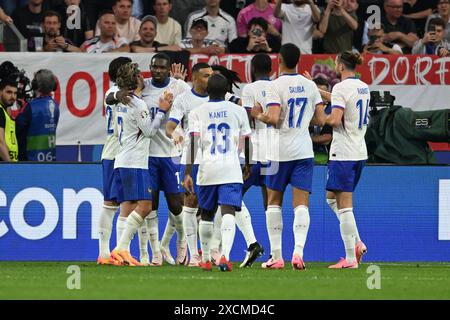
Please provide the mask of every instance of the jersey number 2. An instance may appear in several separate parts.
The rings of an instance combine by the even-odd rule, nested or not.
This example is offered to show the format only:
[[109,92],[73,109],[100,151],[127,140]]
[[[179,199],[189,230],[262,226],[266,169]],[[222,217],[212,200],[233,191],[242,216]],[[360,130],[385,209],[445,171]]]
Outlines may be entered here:
[[[230,147],[230,143],[229,136],[230,127],[228,124],[224,123],[220,123],[220,124],[216,126],[216,124],[210,124],[208,127],[208,131],[211,130],[212,135],[212,139],[211,154],[216,154],[216,149],[219,153],[224,154],[228,151]],[[221,133],[222,134],[222,138],[223,144],[217,144],[217,131]]]
[[122,140],[121,142],[123,130],[123,118],[119,116],[118,118],[117,116],[117,123],[119,127],[119,134],[118,141],[119,139],[119,144],[122,145]]

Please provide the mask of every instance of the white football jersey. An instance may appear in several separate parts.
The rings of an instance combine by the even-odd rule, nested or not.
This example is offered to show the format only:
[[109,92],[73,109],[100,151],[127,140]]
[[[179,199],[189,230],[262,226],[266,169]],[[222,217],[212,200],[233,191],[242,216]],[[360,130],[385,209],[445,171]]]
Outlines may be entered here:
[[[188,121],[190,112],[195,109],[209,100],[209,96],[202,96],[198,94],[192,89],[186,92],[175,98],[174,102],[169,115],[169,120],[179,123],[182,122],[182,124],[185,134],[183,145],[183,148],[181,160],[181,164],[187,164],[187,160],[186,158],[188,150],[190,146],[189,121]],[[201,152],[197,152],[197,156],[195,160],[195,164],[199,164]]]
[[312,141],[309,132],[309,126],[317,105],[323,103],[317,87],[315,83],[298,74],[281,75],[278,79],[271,82],[267,88],[266,103],[266,107],[273,105],[281,105],[280,118],[276,127],[271,127],[268,129],[269,135],[269,140],[267,152],[267,156],[268,160],[277,161],[288,161],[312,158],[314,157]]
[[219,185],[231,183],[243,183],[242,173],[239,158],[239,147],[240,137],[246,135],[250,135],[251,131],[245,109],[235,104],[228,101],[210,101],[191,111],[189,117],[190,129],[190,133],[199,135],[199,144],[202,154],[197,177],[197,181],[198,185]]
[[370,92],[367,84],[355,78],[349,78],[333,86],[331,100],[332,108],[342,108],[344,113],[341,125],[333,130],[333,138],[330,150],[330,160],[347,161],[354,161],[365,160],[368,158],[365,140],[365,135],[367,128],[369,117],[368,110],[370,103]]
[[114,168],[129,168],[148,169],[149,146],[150,142],[149,125],[151,121],[151,117],[146,104],[143,100],[135,96],[133,96],[129,106],[121,103],[117,104],[117,127],[118,139],[120,146],[120,150],[115,159]]
[[[105,111],[106,129],[106,140],[102,152],[101,159],[112,160],[115,158],[120,149],[118,138],[114,131],[116,128],[116,109],[117,105],[107,105],[104,100]],[[113,85],[105,94],[105,100],[110,93],[114,93],[120,90],[117,85]]]
[[[251,109],[259,103],[265,111],[266,105],[265,101],[268,88],[271,84],[270,80],[259,80],[252,83],[247,84],[243,89],[242,94],[242,105],[244,108]],[[267,162],[266,148],[267,144],[267,124],[264,123],[258,120],[254,120],[255,122],[255,127],[252,131],[252,143],[253,149],[252,160],[254,161]]]
[[[142,98],[147,104],[152,120],[155,116],[159,108],[159,98],[167,91],[173,94],[174,98],[186,91],[191,89],[189,85],[182,80],[178,80],[173,78],[169,78],[167,84],[161,87],[153,85],[151,78],[144,80],[145,87],[142,93]],[[180,156],[180,152],[176,148],[172,140],[166,136],[165,128],[168,117],[167,113],[157,133],[151,138],[150,149],[150,156],[155,157],[173,157]]]

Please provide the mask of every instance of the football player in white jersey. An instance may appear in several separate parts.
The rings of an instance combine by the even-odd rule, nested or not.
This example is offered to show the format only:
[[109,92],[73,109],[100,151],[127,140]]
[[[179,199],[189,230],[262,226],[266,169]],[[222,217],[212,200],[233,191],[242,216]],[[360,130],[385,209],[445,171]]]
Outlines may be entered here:
[[170,97],[160,101],[158,112],[154,119],[151,118],[146,104],[140,97],[143,87],[143,79],[137,64],[133,63],[127,63],[119,68],[117,75],[117,84],[119,88],[129,90],[132,97],[127,105],[121,103],[117,104],[117,132],[120,149],[116,156],[114,164],[114,175],[115,195],[120,205],[120,216],[126,217],[126,225],[116,247],[111,253],[110,259],[121,265],[144,266],[130,255],[129,248],[130,243],[136,232],[144,222],[145,217],[151,212],[152,204],[152,196],[148,166],[148,158],[150,138],[157,132],[165,113],[170,107]]
[[[187,91],[175,98],[174,102],[169,115],[169,119],[166,125],[166,133],[171,138],[180,122],[185,132],[185,137],[183,140],[183,151],[181,160],[180,179],[184,180],[184,174],[187,162],[187,150],[190,146],[189,131],[189,124],[188,119],[190,112],[209,100],[207,89],[208,78],[213,74],[212,68],[206,63],[197,63],[192,68],[192,84],[193,88],[189,91]],[[198,227],[197,214],[198,203],[196,194],[190,194],[181,186],[183,192],[185,192],[183,212],[183,225],[187,239],[190,256],[189,266],[199,266],[201,260],[198,251],[198,242],[197,237]],[[194,181],[194,187],[197,192],[196,178],[198,169],[199,159],[196,158],[191,175]]]
[[266,213],[266,220],[271,248],[271,258],[266,262],[262,264],[263,268],[277,269],[284,268],[284,262],[282,254],[282,230],[283,226],[281,208],[284,192],[289,183],[292,187],[294,218],[293,228],[295,244],[291,262],[294,270],[301,270],[305,269],[303,254],[310,222],[309,209],[309,196],[312,186],[313,160],[314,156],[312,142],[308,130],[311,120],[318,125],[323,125],[325,120],[324,107],[320,94],[315,83],[296,73],[300,55],[299,47],[289,43],[281,47],[279,57],[280,75],[278,79],[274,80],[268,88],[266,96],[266,111],[262,113],[261,107],[255,108],[257,119],[271,126],[268,130],[269,134],[269,141],[267,151],[267,158],[270,162],[270,167],[267,173],[266,184],[268,195],[268,207]]
[[[110,105],[105,102],[105,108],[106,130],[107,137],[102,152],[103,186],[104,203],[99,220],[99,256],[97,260],[97,264],[110,264],[110,238],[112,230],[112,225],[114,217],[119,205],[112,195],[115,192],[111,189],[113,185],[113,180],[114,160],[120,148],[118,140],[118,136],[114,132],[116,128],[116,105]],[[114,84],[106,93],[105,97],[115,93],[119,90],[116,84],[116,78],[118,69],[125,64],[131,62],[131,59],[127,57],[119,57],[111,61],[108,72],[110,79]],[[124,229],[126,219],[118,218],[116,230]],[[117,236],[117,240],[121,237]]]
[[[158,266],[162,265],[163,255],[169,263],[174,263],[174,259],[170,256],[169,243],[172,235],[172,231],[166,231],[159,247],[158,234],[158,223],[157,212],[159,204],[159,191],[163,191],[168,204],[169,214],[169,220],[165,229],[175,228],[178,234],[177,245],[177,259],[176,263],[181,264],[185,263],[187,258],[187,245],[182,222],[183,193],[180,192],[179,169],[180,153],[175,146],[173,140],[166,135],[165,126],[168,119],[168,114],[163,119],[162,127],[151,139],[149,154],[149,168],[152,185],[153,195],[153,209],[151,213],[147,218],[146,223],[148,234],[152,251],[152,265]],[[158,53],[152,57],[150,66],[152,77],[144,80],[144,86],[142,98],[146,103],[153,118],[158,111],[158,102],[160,98],[165,92],[169,92],[175,97],[191,89],[186,82],[170,77],[171,65],[170,57],[163,53]],[[140,241],[141,247],[141,253],[147,248],[145,238],[144,241]],[[142,246],[145,242],[145,248]]]
[[326,188],[327,192],[327,202],[337,216],[340,222],[340,232],[345,247],[346,257],[329,268],[357,268],[363,256],[368,250],[360,239],[353,211],[352,195],[357,185],[367,158],[367,150],[364,137],[368,126],[368,110],[370,103],[370,92],[367,84],[356,78],[355,68],[362,63],[362,57],[357,53],[346,51],[336,56],[335,67],[337,75],[341,77],[341,82],[334,86],[331,94],[332,112],[326,119],[326,123],[333,127],[333,138],[330,150],[330,157],[328,165],[328,176]]
[[189,116],[189,128],[191,136],[191,146],[188,150],[188,157],[190,162],[187,166],[184,181],[185,188],[191,193],[195,193],[193,181],[191,174],[198,146],[200,146],[201,158],[197,176],[198,191],[197,195],[201,214],[201,220],[199,224],[200,241],[203,254],[201,266],[203,270],[208,271],[212,270],[212,266],[209,246],[213,236],[213,221],[217,206],[221,206],[222,220],[221,226],[222,242],[222,255],[219,265],[221,271],[232,271],[232,267],[229,261],[229,255],[233,244],[235,233],[235,211],[241,207],[242,197],[243,176],[239,158],[239,146],[241,137],[245,137],[246,156],[245,177],[250,174],[249,162],[250,158],[249,136],[251,131],[245,109],[233,103],[224,100],[227,89],[227,79],[221,75],[212,75],[208,82],[209,102],[192,111]]
[[[242,267],[247,266],[251,266],[253,260],[263,254],[263,249],[259,243],[256,240],[254,233],[250,214],[244,202],[242,204],[241,210],[235,213],[236,224],[243,235],[247,245],[247,251],[244,260],[241,264]],[[238,96],[234,94],[233,89],[234,87],[239,88],[238,83],[242,82],[237,72],[233,70],[230,70],[221,65],[213,65],[212,68],[215,74],[222,74],[227,80],[227,92],[225,95],[225,100],[236,104],[242,106],[242,99]],[[214,225],[214,235],[210,246],[212,261],[217,265],[219,264],[221,256],[220,250],[221,238],[221,224],[222,214],[220,214],[220,207],[218,207],[218,211],[215,216]]]

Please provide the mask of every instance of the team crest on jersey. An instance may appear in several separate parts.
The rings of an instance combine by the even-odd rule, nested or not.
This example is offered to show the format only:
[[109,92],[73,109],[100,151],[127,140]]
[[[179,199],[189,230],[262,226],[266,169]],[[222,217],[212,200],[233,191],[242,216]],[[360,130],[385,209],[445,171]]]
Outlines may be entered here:
[[149,113],[148,112],[144,110],[144,111],[141,112],[141,117],[144,119],[148,117],[149,115]]

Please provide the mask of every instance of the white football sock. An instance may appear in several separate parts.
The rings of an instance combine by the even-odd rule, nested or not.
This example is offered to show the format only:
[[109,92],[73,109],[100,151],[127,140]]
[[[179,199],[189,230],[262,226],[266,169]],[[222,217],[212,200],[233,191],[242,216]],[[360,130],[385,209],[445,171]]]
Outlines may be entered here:
[[294,254],[299,254],[302,259],[303,255],[304,248],[306,241],[310,223],[310,218],[309,211],[308,207],[304,206],[305,205],[300,205],[294,209],[294,213],[295,217],[294,216],[293,230],[295,242]]
[[110,254],[110,239],[112,231],[112,226],[115,213],[119,207],[103,205],[99,220],[98,230],[99,232],[99,256],[105,259],[109,258]]
[[215,214],[214,221],[213,225],[214,223],[213,239],[211,240],[210,247],[212,249],[219,250],[222,238],[221,233],[222,214],[221,211],[220,206],[219,206]]
[[129,248],[132,238],[133,240],[134,235],[139,228],[144,222],[144,219],[135,211],[133,211],[128,217],[126,221],[126,226],[120,239],[118,247],[118,250],[128,250],[129,252]]
[[210,253],[210,243],[213,236],[214,227],[213,222],[201,220],[199,224],[199,233],[202,251],[202,262],[206,262],[211,260]]
[[138,233],[139,242],[140,256],[140,260],[145,259],[149,259],[148,245],[149,239],[147,227],[146,223],[143,223],[141,227],[139,228]]
[[183,214],[184,216],[183,210],[178,216],[174,215],[171,213],[170,213],[172,216],[174,224],[174,227],[177,233],[177,242],[184,243],[186,243],[186,234],[184,230],[183,223]]
[[158,210],[153,210],[145,219],[145,220],[147,227],[148,235],[149,239],[150,247],[152,251],[152,255],[159,254],[160,254],[159,241],[158,217],[157,211]]
[[229,260],[229,256],[233,245],[235,234],[236,226],[235,219],[234,215],[230,214],[225,214],[222,218],[221,230],[222,236],[222,255],[224,255],[227,260],[228,262]]
[[283,228],[282,211],[281,207],[277,206],[269,205],[266,212],[266,219],[267,227],[270,243],[272,258],[275,259],[282,259],[282,232]]
[[175,217],[169,210],[168,214],[168,218],[163,236],[161,240],[161,246],[165,248],[168,248],[171,240],[176,231],[175,226]]
[[197,234],[198,228],[197,219],[196,215],[198,210],[197,208],[183,207],[183,223],[184,229],[186,236],[191,259],[194,255],[198,255],[198,243]]
[[256,242],[257,242],[255,236],[254,231],[252,226],[251,217],[249,211],[245,205],[243,201],[242,204],[241,211],[236,211],[235,214],[235,218],[236,224],[243,235],[245,239],[247,245],[247,249],[252,244]]
[[116,246],[118,246],[119,242],[120,239],[124,231],[125,230],[127,217],[119,216],[116,222]]
[[[338,220],[340,221],[340,219],[339,210],[337,206],[337,202],[336,199],[326,199],[327,202],[329,206],[333,211],[336,215]],[[360,237],[358,229],[356,231],[355,243],[361,240]]]
[[347,262],[351,263],[356,261],[355,250],[355,241],[357,230],[356,223],[353,212],[353,208],[345,208],[339,210],[340,218],[340,229],[342,240],[343,240],[346,253],[346,258]]

